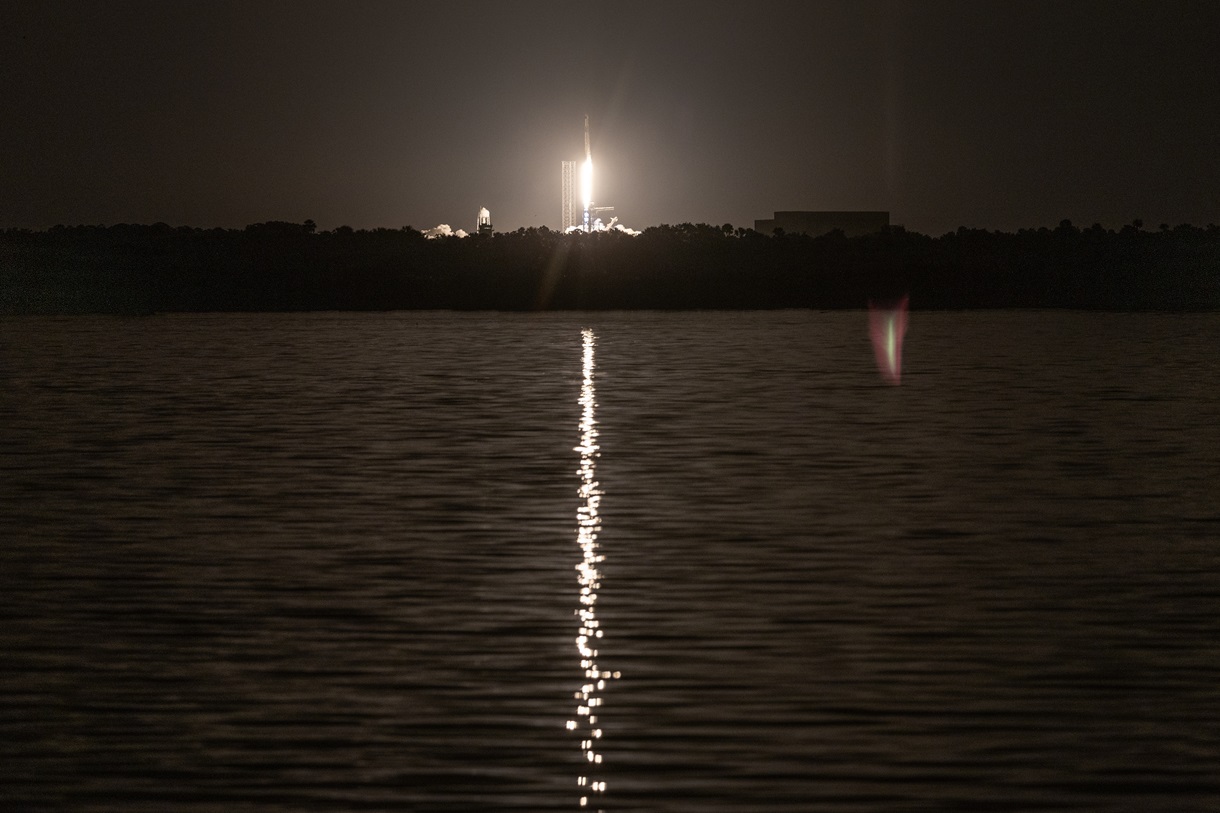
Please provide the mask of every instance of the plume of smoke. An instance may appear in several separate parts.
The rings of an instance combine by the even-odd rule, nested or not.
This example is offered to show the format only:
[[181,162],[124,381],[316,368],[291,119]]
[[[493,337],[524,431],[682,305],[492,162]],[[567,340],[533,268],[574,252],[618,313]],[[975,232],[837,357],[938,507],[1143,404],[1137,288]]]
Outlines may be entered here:
[[[634,236],[638,236],[641,232],[614,221],[613,219],[608,225],[599,219],[595,219],[590,225],[590,232],[603,232],[614,231]],[[585,231],[582,226],[571,226],[564,233],[576,233]]]
[[439,224],[438,226],[423,230],[422,233],[426,238],[433,239],[443,237],[467,237],[468,233],[462,229],[453,230],[448,224]]

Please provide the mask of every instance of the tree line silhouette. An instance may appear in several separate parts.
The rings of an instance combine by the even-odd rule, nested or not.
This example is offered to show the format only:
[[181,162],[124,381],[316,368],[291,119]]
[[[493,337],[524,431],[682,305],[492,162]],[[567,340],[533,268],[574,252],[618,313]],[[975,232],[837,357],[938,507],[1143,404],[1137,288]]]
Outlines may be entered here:
[[894,227],[875,235],[847,238],[840,231],[817,237],[691,223],[650,227],[637,237],[619,233],[565,234],[542,227],[481,236],[428,239],[414,228],[318,231],[313,223],[266,222],[239,229],[174,228],[165,224],[57,227],[44,231],[9,229],[0,233],[0,312],[9,313],[446,309],[710,309],[853,308],[909,294],[912,307],[923,309],[1036,308],[1211,310],[1220,308],[1220,228],[1183,225],[1146,231],[1138,220],[1118,230],[1076,227],[1066,220],[1058,226],[1007,233],[962,228],[936,238]]

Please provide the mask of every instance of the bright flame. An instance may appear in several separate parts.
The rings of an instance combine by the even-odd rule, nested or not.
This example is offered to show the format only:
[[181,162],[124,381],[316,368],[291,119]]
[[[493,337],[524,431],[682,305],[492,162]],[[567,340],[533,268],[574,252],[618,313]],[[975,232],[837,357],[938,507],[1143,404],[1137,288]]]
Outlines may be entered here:
[[581,167],[581,189],[583,205],[583,209],[589,209],[592,201],[592,163],[591,158],[586,158]]

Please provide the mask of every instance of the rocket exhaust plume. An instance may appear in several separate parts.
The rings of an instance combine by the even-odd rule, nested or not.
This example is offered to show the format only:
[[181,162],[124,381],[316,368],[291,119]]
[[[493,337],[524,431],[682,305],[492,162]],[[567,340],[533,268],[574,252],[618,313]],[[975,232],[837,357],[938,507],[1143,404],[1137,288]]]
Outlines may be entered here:
[[591,158],[586,158],[581,168],[581,184],[583,207],[586,212],[590,209],[592,198],[591,192],[592,174],[592,165]]
[[590,209],[592,201],[592,165],[590,136],[589,117],[586,113],[584,124],[584,139],[586,156],[581,168],[581,187],[583,206],[583,221],[584,231],[588,232],[591,228],[590,215]]
[[904,296],[897,304],[880,305],[870,302],[869,309],[870,333],[879,371],[883,379],[893,385],[899,385],[901,381],[901,367],[902,345],[907,326],[908,297]]

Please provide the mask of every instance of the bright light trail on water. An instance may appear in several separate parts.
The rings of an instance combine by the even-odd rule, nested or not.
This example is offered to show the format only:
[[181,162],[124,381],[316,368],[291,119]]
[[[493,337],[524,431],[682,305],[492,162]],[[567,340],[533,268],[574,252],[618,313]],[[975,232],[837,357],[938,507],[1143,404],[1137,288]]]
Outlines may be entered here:
[[596,337],[592,330],[582,330],[583,347],[583,380],[579,401],[581,406],[580,443],[575,449],[580,455],[579,473],[581,484],[578,492],[582,500],[577,510],[577,540],[582,556],[576,567],[579,586],[579,605],[575,611],[578,621],[576,646],[584,676],[580,690],[573,693],[578,705],[576,717],[567,721],[566,729],[581,734],[582,770],[577,779],[581,809],[591,804],[600,812],[600,795],[606,793],[607,784],[603,777],[603,754],[598,750],[603,731],[599,722],[599,713],[604,699],[601,695],[609,680],[620,678],[620,672],[603,670],[598,662],[598,647],[604,633],[596,611],[602,575],[600,567],[605,558],[597,541],[601,522],[598,508],[602,494],[596,476],[596,465],[600,450],[595,412],[597,404],[594,380]]

